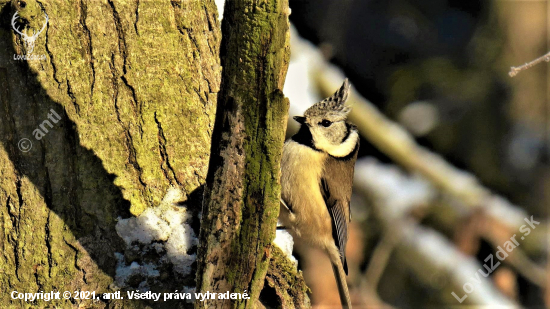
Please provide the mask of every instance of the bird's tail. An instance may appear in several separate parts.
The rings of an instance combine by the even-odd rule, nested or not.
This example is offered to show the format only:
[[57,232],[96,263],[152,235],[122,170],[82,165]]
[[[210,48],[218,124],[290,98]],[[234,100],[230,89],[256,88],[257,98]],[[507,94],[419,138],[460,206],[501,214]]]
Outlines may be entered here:
[[331,262],[335,277],[337,284],[341,302],[343,309],[352,309],[351,301],[347,284],[346,277],[341,260],[339,258],[334,262],[331,258]]

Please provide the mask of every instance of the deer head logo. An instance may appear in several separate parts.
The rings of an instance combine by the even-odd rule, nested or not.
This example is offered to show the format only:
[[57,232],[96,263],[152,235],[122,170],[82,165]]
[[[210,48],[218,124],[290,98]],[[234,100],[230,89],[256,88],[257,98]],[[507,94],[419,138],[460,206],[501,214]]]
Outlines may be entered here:
[[28,30],[26,31],[27,33],[23,32],[24,31],[19,30],[16,24],[16,20],[20,17],[17,11],[13,16],[11,23],[13,28],[15,32],[19,34],[23,40],[27,56],[31,54],[34,48],[34,44],[37,38],[43,31],[46,27],[49,19],[48,15],[44,12],[45,18],[45,22],[42,28],[37,32],[34,30],[32,30],[33,34],[30,36],[27,34]]

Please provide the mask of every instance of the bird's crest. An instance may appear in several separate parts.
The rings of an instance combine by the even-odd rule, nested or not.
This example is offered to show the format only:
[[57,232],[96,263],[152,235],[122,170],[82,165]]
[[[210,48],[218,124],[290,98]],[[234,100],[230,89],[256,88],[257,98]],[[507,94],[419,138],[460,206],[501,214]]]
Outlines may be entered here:
[[349,95],[350,89],[350,85],[348,79],[346,78],[343,83],[341,87],[331,96],[321,101],[316,103],[310,107],[305,111],[304,116],[308,117],[312,117],[329,112],[335,112],[340,114],[347,115],[351,111],[351,107],[344,105]]

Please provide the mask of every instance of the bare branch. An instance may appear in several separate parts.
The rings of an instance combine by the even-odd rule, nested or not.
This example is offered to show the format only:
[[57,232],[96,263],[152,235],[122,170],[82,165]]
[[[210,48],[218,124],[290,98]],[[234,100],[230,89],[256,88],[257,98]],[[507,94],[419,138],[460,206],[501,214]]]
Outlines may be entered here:
[[[422,204],[431,204],[435,198],[432,186],[423,187],[424,180],[417,178],[411,178],[395,167],[378,163],[376,160],[363,159],[356,165],[355,182],[354,186],[360,195],[366,198],[374,208],[376,216],[382,225],[385,235],[390,234],[391,241],[396,241],[395,245],[396,257],[422,281],[427,285],[433,285],[435,281],[444,280],[450,284],[441,290],[441,296],[450,303],[455,302],[451,292],[456,292],[461,298],[465,294],[462,289],[463,285],[482,267],[474,258],[459,251],[453,243],[436,231],[422,226],[414,219],[407,216],[408,212]],[[486,278],[479,276],[480,284],[476,286],[476,292],[468,295],[466,303],[475,305],[488,306],[500,306],[508,308],[521,308],[518,304],[504,295]]]
[[368,267],[365,273],[366,283],[375,291],[384,271],[386,268],[390,257],[395,247],[400,240],[395,234],[390,231],[387,231],[375,249]]
[[550,62],[550,52],[530,62],[524,64],[518,67],[511,67],[511,69],[509,73],[510,77],[513,77],[517,75],[520,71],[528,69],[544,61],[546,62]]

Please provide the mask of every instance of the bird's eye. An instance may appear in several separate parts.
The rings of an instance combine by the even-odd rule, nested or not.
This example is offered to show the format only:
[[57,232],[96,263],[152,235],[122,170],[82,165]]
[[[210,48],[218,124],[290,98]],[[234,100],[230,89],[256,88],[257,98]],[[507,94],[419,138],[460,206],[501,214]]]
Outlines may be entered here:
[[320,124],[325,127],[329,127],[332,123],[331,121],[325,119],[321,121]]

